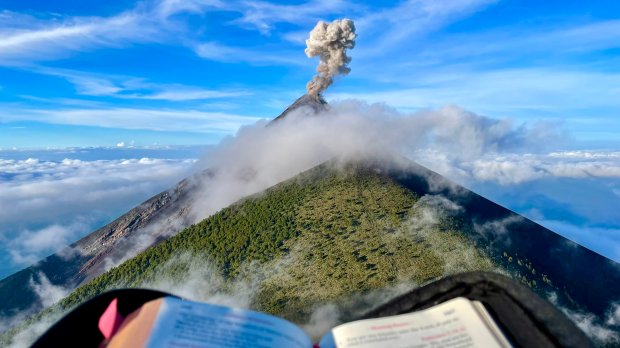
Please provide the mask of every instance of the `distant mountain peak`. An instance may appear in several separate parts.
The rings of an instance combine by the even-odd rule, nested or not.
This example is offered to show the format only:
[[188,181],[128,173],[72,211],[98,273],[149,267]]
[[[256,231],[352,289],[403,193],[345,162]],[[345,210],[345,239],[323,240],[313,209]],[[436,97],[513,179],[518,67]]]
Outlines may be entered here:
[[296,110],[301,111],[303,115],[308,116],[313,116],[329,109],[329,105],[323,98],[321,94],[314,95],[308,94],[304,94],[293,103],[271,122],[275,122],[284,118],[290,113]]

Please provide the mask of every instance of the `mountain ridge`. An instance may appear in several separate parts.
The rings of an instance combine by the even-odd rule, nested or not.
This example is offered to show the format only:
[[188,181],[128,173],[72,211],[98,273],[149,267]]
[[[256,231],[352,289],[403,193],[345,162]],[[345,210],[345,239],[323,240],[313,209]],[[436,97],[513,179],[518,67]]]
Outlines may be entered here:
[[[196,278],[188,271],[195,259],[203,259],[204,267],[218,270],[203,277],[218,284],[218,291],[223,291],[248,275],[248,261],[259,262],[249,273],[260,273],[260,265],[279,270],[261,281],[250,304],[251,308],[279,315],[302,324],[310,318],[314,307],[325,302],[342,303],[343,318],[355,316],[356,297],[407,281],[420,285],[454,272],[485,269],[500,271],[527,285],[544,298],[555,293],[556,305],[595,314],[602,321],[611,304],[618,300],[616,290],[620,285],[620,269],[604,257],[580,247],[551,231],[443,178],[438,174],[412,162],[404,165],[401,159],[397,165],[362,163],[324,163],[255,195],[247,197],[152,247],[79,288],[58,305],[67,309],[108,289],[156,284],[164,278],[174,287],[163,290],[172,291],[183,283],[183,274]],[[190,261],[170,262],[188,251]],[[582,286],[584,277],[599,286],[592,288]],[[496,228],[498,222],[504,222],[504,230],[483,227],[485,222]],[[434,212],[434,220],[427,227],[429,211]]]
[[280,121],[287,117],[291,112],[296,111],[301,111],[304,117],[312,116],[317,115],[329,109],[329,104],[325,100],[321,94],[314,95],[308,94],[304,94],[296,100],[288,107],[278,116],[273,119],[270,124]]
[[[572,242],[545,228],[446,179],[440,175],[405,158],[386,158],[379,160],[351,161],[344,163],[335,160],[322,164],[255,195],[249,196],[196,224],[187,227],[170,238],[166,233],[154,239],[152,246],[107,272],[97,275],[101,268],[94,267],[106,254],[97,249],[105,241],[118,244],[142,226],[187,211],[187,194],[202,177],[212,174],[207,170],[192,180],[182,181],[175,190],[162,192],[103,228],[79,241],[93,246],[93,253],[102,257],[88,264],[57,270],[61,278],[49,277],[52,283],[72,272],[82,285],[56,307],[67,309],[105,290],[118,286],[136,286],[157,278],[160,254],[166,257],[179,256],[183,239],[202,245],[199,257],[217,265],[216,279],[222,279],[222,289],[229,287],[227,282],[243,273],[244,262],[254,260],[262,264],[286,255],[304,245],[300,267],[277,277],[255,296],[255,308],[294,318],[295,312],[308,316],[311,308],[325,301],[346,302],[352,299],[333,297],[323,290],[324,299],[313,297],[317,291],[309,291],[298,278],[314,274],[318,283],[327,278],[338,284],[352,272],[357,280],[348,286],[339,284],[340,295],[352,293],[379,279],[376,287],[364,291],[378,291],[381,285],[393,286],[400,276],[392,274],[400,263],[409,265],[404,272],[418,285],[445,274],[436,270],[447,265],[461,271],[489,268],[504,272],[534,289],[543,297],[555,292],[558,305],[595,314],[602,322],[611,303],[619,300],[614,290],[620,288],[620,267],[612,261]],[[436,211],[436,225],[444,234],[424,234],[419,225],[427,217],[413,208]],[[414,241],[403,242],[409,249],[381,242],[381,238],[391,238],[408,230]],[[273,121],[287,117],[292,110],[303,109],[308,99],[302,96]],[[331,243],[340,245],[349,253],[325,252],[319,256],[315,251],[329,250]],[[238,235],[238,227],[245,223],[256,224],[246,230],[247,235]],[[288,187],[276,199],[268,200],[270,193]],[[186,270],[187,265],[172,265],[173,273]],[[597,284],[597,288],[583,287],[583,278]],[[48,267],[55,268],[57,261],[52,254]],[[0,291],[6,291],[5,279],[0,282]],[[248,211],[238,211],[236,207],[245,204]],[[326,271],[322,261],[332,262]],[[380,239],[369,232],[378,231]],[[334,217],[334,211],[339,212],[339,220]],[[119,229],[105,229],[113,224]],[[36,277],[33,271],[25,276]],[[453,242],[443,242],[441,236]],[[393,267],[384,266],[392,261]],[[151,215],[159,211],[159,217]]]
[[[134,245],[142,230],[151,226],[159,226],[151,234],[152,243],[156,244],[164,238],[190,225],[193,221],[188,218],[190,193],[196,190],[201,180],[212,176],[212,171],[206,170],[182,180],[173,187],[153,196],[109,223],[83,237],[68,247],[0,280],[0,298],[6,299],[0,303],[0,317],[10,316],[22,310],[37,311],[43,307],[37,303],[37,296],[31,287],[31,281],[41,282],[41,274],[47,278],[52,285],[68,288],[75,288],[102,273],[109,267],[106,261],[107,257],[118,260],[125,258],[124,251]],[[328,105],[321,95],[304,94],[283,111],[280,115],[273,119],[270,124],[284,119],[295,110],[300,111],[304,118],[328,110]],[[168,221],[173,220],[174,224],[161,228],[161,223]]]

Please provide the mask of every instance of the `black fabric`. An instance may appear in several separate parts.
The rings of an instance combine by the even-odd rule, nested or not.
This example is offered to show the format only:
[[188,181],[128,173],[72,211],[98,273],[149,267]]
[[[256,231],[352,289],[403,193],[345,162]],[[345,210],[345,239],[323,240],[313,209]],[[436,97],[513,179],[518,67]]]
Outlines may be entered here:
[[[456,297],[463,297],[482,302],[503,332],[515,347],[592,347],[591,341],[571,321],[551,304],[534,293],[528,288],[502,275],[486,272],[470,272],[444,278],[406,293],[371,311],[359,319],[375,318],[407,313],[428,308]],[[96,297],[79,306],[54,325],[34,343],[33,347],[97,347],[104,339],[98,328],[99,318],[114,298],[118,298],[118,310],[121,315],[126,316],[147,302],[165,296],[174,296],[163,292],[141,289],[125,289],[110,291]]]
[[579,328],[554,306],[534,293],[528,288],[507,277],[495,273],[485,272],[470,272],[444,278],[400,296],[364,315],[361,319],[375,318],[407,313],[431,307],[456,297],[462,297],[482,302],[506,336],[515,347],[592,347],[592,343]]
[[117,306],[119,314],[126,316],[140,307],[147,302],[159,298],[167,296],[174,296],[164,292],[142,289],[123,289],[121,290],[113,290],[100,295],[84,303],[76,308],[54,325],[32,345],[33,348],[44,347],[98,347],[104,338],[99,330],[98,325],[99,319],[113,299],[117,298],[118,302]]

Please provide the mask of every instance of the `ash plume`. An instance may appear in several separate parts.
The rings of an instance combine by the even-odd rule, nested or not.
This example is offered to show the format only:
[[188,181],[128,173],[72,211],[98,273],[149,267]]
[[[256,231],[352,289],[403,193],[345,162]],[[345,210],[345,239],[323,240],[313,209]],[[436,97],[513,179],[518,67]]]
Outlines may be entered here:
[[354,22],[348,19],[341,19],[328,23],[323,21],[319,21],[306,41],[307,48],[305,50],[306,55],[310,58],[318,56],[320,60],[317,70],[318,74],[314,76],[312,80],[307,83],[307,90],[308,94],[316,97],[325,90],[332,84],[334,76],[340,74],[347,75],[351,69],[346,65],[351,62],[351,57],[346,55],[346,49],[354,49],[356,36]]

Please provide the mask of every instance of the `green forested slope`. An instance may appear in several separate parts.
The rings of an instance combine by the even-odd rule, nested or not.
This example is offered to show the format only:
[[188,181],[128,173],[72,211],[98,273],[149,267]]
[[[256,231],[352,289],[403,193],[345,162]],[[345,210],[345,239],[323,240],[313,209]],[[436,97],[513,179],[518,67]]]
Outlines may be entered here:
[[61,307],[70,307],[110,288],[139,286],[162,277],[175,277],[187,270],[185,265],[161,267],[175,255],[189,253],[197,257],[207,257],[225,279],[234,279],[243,265],[251,261],[270,262],[285,257],[289,258],[280,271],[265,279],[252,304],[255,308],[302,321],[315,304],[374,289],[378,289],[403,281],[422,283],[446,273],[445,252],[453,252],[452,257],[469,260],[458,265],[465,269],[489,269],[493,264],[459,233],[451,230],[447,221],[439,221],[422,229],[411,224],[419,220],[420,208],[415,195],[387,177],[382,176],[369,169],[334,171],[327,165],[323,165],[257,195],[246,199],[225,209],[113,269],[80,288],[60,303]]
[[[369,308],[374,304],[359,305],[365,294],[402,284],[415,286],[452,272],[495,268],[493,262],[480,251],[441,214],[425,204],[411,191],[387,176],[380,174],[370,167],[352,167],[336,170],[329,164],[325,164],[224,209],[103,274],[75,291],[57,305],[39,315],[35,320],[51,313],[69,309],[106,290],[124,287],[147,287],[163,279],[169,280],[165,290],[175,293],[191,277],[190,270],[200,258],[213,272],[202,273],[204,283],[224,283],[220,291],[225,292],[249,276],[260,280],[250,296],[250,307],[281,316],[299,323],[306,323],[317,306],[330,302],[338,305],[342,320]],[[13,330],[4,336],[4,341],[19,330]],[[246,270],[250,264],[252,270],[250,276]]]
[[[620,273],[610,261],[468,190],[452,186],[438,175],[416,165],[386,172],[372,165],[356,164],[335,168],[335,162],[319,166],[258,194],[240,201],[134,257],[79,288],[58,304],[34,319],[49,318],[109,289],[123,287],[153,287],[199,300],[222,300],[223,293],[235,299],[226,304],[247,306],[284,317],[300,324],[311,322],[314,315],[329,307],[336,309],[338,319],[346,321],[386,301],[386,292],[391,295],[448,274],[473,270],[496,270],[507,274],[529,286],[540,295],[554,297],[557,304],[578,313],[577,319],[587,316],[603,328],[610,303],[616,303]],[[0,336],[0,346],[4,345],[19,328]],[[583,287],[582,279],[588,279],[598,287]],[[599,346],[609,345],[608,341],[600,341]]]

